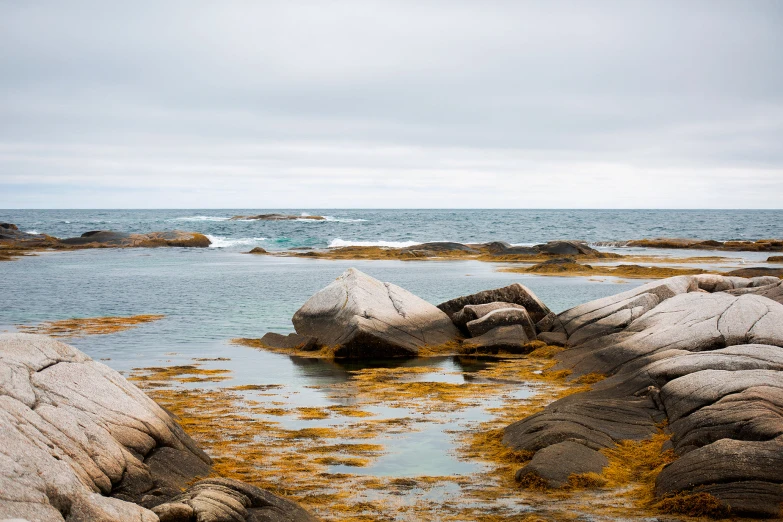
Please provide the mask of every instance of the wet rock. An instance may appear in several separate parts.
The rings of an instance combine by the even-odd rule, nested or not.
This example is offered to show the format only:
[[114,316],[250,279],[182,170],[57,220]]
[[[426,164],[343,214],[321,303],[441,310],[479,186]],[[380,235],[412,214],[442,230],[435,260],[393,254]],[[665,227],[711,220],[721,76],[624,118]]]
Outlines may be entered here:
[[211,242],[207,237],[200,233],[175,230],[162,232],[140,233],[131,233],[99,230],[87,232],[76,238],[70,238],[59,240],[62,244],[70,246],[87,247],[166,247],[197,247],[204,248],[209,246]]
[[591,247],[585,242],[579,241],[568,240],[566,241],[553,241],[542,244],[535,247],[538,252],[543,254],[556,255],[587,256],[594,256],[599,254],[599,252]]
[[435,254],[438,253],[461,252],[476,254],[479,252],[471,247],[460,243],[450,242],[432,242],[428,243],[424,243],[402,248],[401,251],[414,252],[426,252]]
[[260,339],[261,344],[274,349],[280,349],[296,351],[298,350],[309,351],[317,349],[317,341],[316,337],[300,335],[296,333],[292,333],[285,335],[269,332]]
[[[166,411],[116,372],[72,347],[44,336],[27,334],[0,334],[0,489],[4,492],[0,505],[0,518],[19,518],[38,521],[88,520],[102,522],[155,522],[159,517],[144,507],[164,503],[195,478],[210,472],[211,461]],[[184,510],[172,508],[170,513],[182,515]]]
[[536,340],[536,334],[535,326],[527,312],[522,306],[515,308],[503,308],[492,311],[479,318],[467,323],[466,327],[472,337],[476,337],[484,334],[496,328],[506,326],[519,325],[523,327],[528,340]]
[[268,252],[264,249],[260,247],[255,247],[248,252],[250,254],[267,254]]
[[524,353],[530,350],[525,345],[531,341],[527,336],[525,328],[520,325],[513,325],[511,326],[501,326],[493,329],[481,335],[464,341],[461,348],[462,353],[495,354],[500,352],[515,353]]
[[764,276],[770,276],[779,278],[783,277],[783,268],[763,267],[750,267],[730,271],[726,275],[748,278]]
[[453,317],[467,305],[478,305],[499,302],[505,302],[520,305],[526,309],[533,322],[538,322],[551,313],[548,307],[529,289],[517,282],[508,286],[496,289],[483,291],[478,293],[453,299],[438,305],[439,309],[446,313],[449,317]]
[[294,315],[293,321],[297,334],[316,337],[319,345],[333,349],[335,357],[377,357],[416,356],[421,348],[442,346],[460,338],[460,334],[447,315],[436,307],[396,285],[381,282],[351,267],[335,281],[311,297]]
[[568,484],[572,474],[600,473],[609,463],[607,458],[599,452],[589,448],[582,444],[571,441],[564,441],[547,447],[536,453],[530,462],[516,472],[515,477],[516,481],[522,481],[528,476],[533,474],[535,478],[542,479],[548,487],[559,488]]
[[783,263],[783,256],[770,256],[767,258],[767,262],[770,263]]

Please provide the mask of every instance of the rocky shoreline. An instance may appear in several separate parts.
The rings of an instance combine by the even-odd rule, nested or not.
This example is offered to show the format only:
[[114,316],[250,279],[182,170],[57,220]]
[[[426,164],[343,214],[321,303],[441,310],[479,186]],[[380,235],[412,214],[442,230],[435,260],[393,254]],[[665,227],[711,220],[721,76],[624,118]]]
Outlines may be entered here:
[[[487,354],[510,358],[505,367],[547,354],[546,374],[580,384],[541,410],[523,414],[502,431],[502,443],[513,458],[505,463],[515,477],[521,500],[528,489],[555,495],[558,489],[611,488],[618,474],[613,453],[624,450],[626,459],[645,454],[656,464],[647,469],[639,506],[653,512],[778,517],[783,498],[783,281],[773,277],[742,278],[713,275],[680,276],[657,281],[555,314],[530,290],[519,283],[458,297],[435,306],[393,284],[382,282],[351,268],[309,300],[293,315],[294,335],[266,334],[256,345],[284,353],[351,359],[409,358],[448,354]],[[0,334],[0,439],[0,481],[4,486],[0,517],[31,520],[268,521],[304,521],[316,519],[296,504],[239,480],[217,477],[210,460],[173,417],[116,372],[67,345],[44,335]]]
[[783,281],[775,277],[740,278],[715,275],[679,276],[647,284],[633,290],[587,303],[555,315],[530,290],[519,284],[454,299],[435,307],[392,284],[379,282],[352,268],[310,299],[294,316],[295,333],[283,339],[268,335],[259,343],[278,350],[320,349],[324,356],[365,358],[460,353],[526,353],[542,346],[561,346],[553,370],[596,384],[589,390],[566,397],[506,427],[503,442],[510,449],[530,455],[515,475],[521,487],[560,488],[576,482],[601,487],[608,462],[604,452],[629,441],[663,440],[654,451],[671,454],[651,483],[650,502],[668,510],[711,514],[728,513],[767,517],[780,517],[783,489]]
[[0,223],[0,261],[8,261],[20,256],[33,254],[37,252],[51,250],[66,250],[96,248],[146,248],[169,247],[182,247],[205,248],[210,246],[211,240],[201,233],[176,230],[170,231],[143,233],[129,233],[103,230],[89,231],[78,237],[62,239],[45,234],[34,234],[21,231],[17,225],[9,223]]

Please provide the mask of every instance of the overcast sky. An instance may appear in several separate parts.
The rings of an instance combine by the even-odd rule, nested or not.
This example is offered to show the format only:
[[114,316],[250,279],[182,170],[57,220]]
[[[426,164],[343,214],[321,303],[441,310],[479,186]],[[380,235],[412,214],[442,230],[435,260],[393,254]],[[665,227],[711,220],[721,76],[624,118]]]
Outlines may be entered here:
[[141,2],[0,0],[0,208],[465,208],[781,208],[783,199],[783,2],[777,1],[483,1],[197,1]]

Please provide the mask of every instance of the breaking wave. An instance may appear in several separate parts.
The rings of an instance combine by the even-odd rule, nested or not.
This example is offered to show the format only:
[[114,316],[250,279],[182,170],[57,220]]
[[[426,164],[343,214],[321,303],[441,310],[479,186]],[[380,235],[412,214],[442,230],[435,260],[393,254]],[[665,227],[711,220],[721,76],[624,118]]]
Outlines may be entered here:
[[231,219],[227,217],[211,216],[198,216],[180,217],[174,219],[174,221],[186,221],[191,222],[212,221],[225,221]]
[[330,241],[329,248],[344,247],[354,246],[371,247],[375,246],[379,247],[398,248],[403,248],[423,243],[419,241],[346,241],[339,238]]
[[234,239],[220,236],[206,235],[206,237],[211,241],[210,248],[228,248],[242,246],[256,245],[268,239],[263,237],[251,238],[240,238]]

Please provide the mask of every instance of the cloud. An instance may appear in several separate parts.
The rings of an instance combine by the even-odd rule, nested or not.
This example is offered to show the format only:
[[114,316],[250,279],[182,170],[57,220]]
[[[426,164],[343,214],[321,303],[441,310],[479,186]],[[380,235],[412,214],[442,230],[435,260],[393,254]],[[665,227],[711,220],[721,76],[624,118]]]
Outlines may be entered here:
[[412,2],[138,2],[0,3],[0,122],[0,207],[281,207],[670,207],[779,207],[783,171],[783,101],[783,7],[775,1],[749,2]]

